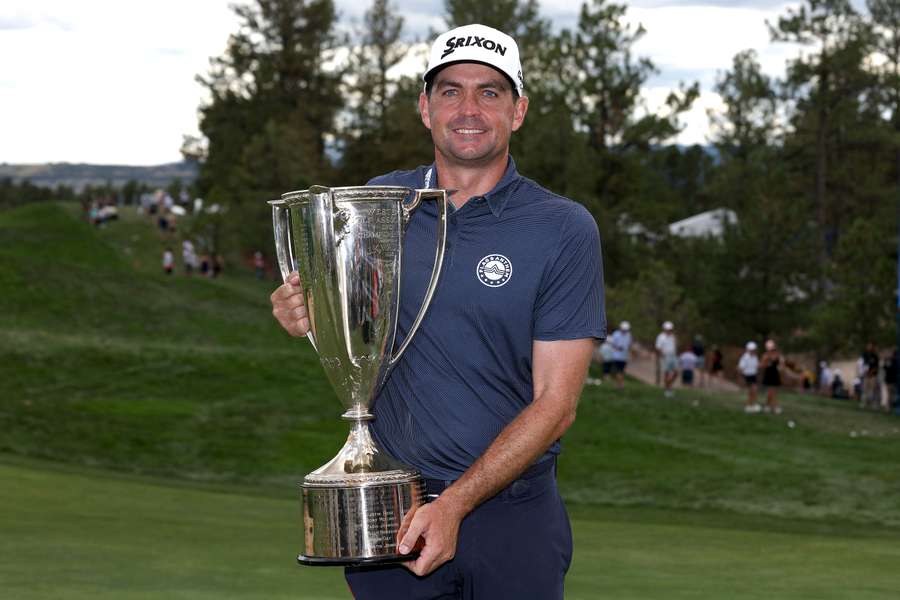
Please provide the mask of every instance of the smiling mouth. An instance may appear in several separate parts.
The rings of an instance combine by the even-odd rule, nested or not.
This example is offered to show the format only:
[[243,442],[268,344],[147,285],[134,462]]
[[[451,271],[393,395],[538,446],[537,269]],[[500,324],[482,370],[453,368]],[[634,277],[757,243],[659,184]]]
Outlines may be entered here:
[[473,135],[482,134],[486,131],[482,129],[477,129],[457,128],[458,129],[453,129],[454,133],[465,135]]

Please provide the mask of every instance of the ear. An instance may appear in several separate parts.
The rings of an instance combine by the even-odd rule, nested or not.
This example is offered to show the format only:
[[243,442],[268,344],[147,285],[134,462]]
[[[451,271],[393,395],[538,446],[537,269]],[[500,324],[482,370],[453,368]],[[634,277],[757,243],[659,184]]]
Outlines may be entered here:
[[512,131],[517,131],[523,124],[528,108],[528,98],[524,96],[520,96],[515,102],[513,122],[512,123]]
[[419,103],[418,101],[420,116],[423,123],[427,129],[431,130],[430,117],[428,110],[428,97],[425,92],[421,92],[419,98]]

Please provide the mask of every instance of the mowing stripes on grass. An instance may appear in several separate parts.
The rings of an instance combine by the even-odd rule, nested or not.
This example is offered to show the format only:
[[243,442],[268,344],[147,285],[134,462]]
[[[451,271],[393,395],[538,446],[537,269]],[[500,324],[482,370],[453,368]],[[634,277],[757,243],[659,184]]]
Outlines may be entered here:
[[[298,501],[205,489],[184,484],[170,486],[154,481],[83,471],[70,473],[33,462],[0,463],[0,589],[9,600],[131,600],[280,599],[350,599],[340,569],[297,567],[293,559],[301,544]],[[777,520],[768,531],[761,519],[745,522],[739,516],[716,516],[704,527],[702,514],[634,509],[629,511],[578,507],[573,520],[576,553],[567,583],[567,600],[606,598],[617,600],[771,600],[893,600],[900,585],[900,544],[895,537],[831,525],[828,533],[817,532],[810,524],[785,533]]]

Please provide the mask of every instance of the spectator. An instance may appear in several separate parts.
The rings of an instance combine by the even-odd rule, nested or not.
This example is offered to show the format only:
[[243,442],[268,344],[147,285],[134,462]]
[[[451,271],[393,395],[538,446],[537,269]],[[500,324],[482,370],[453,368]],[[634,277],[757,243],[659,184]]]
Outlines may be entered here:
[[706,384],[705,377],[706,372],[705,365],[706,358],[705,353],[705,347],[702,336],[698,334],[694,338],[691,349],[693,353],[697,356],[697,361],[698,383],[700,387],[705,387]]
[[660,372],[663,378],[664,392],[665,397],[672,397],[674,394],[672,386],[677,376],[677,371],[676,338],[674,334],[674,324],[670,321],[665,321],[662,325],[662,331],[658,334],[655,344],[655,349],[659,362],[659,366]]
[[762,383],[767,392],[767,403],[765,407],[765,412],[772,412],[776,414],[781,414],[782,410],[778,403],[777,395],[777,391],[781,384],[781,377],[779,368],[782,358],[776,347],[774,340],[768,339],[765,344],[766,350],[761,359],[760,366],[763,370],[763,379]]
[[759,364],[759,358],[757,354],[757,344],[752,341],[748,341],[745,347],[745,351],[739,359],[738,370],[743,377],[748,390],[748,394],[744,409],[747,414],[760,412],[761,408],[757,401],[757,380]]
[[836,370],[833,373],[831,384],[831,397],[837,399],[849,399],[850,395],[845,386],[841,372]]
[[831,395],[832,391],[832,382],[834,375],[833,371],[826,361],[821,361],[819,364],[819,389],[821,394],[826,395]]
[[714,346],[710,358],[710,364],[708,370],[710,375],[715,378],[723,377],[723,354],[718,346]]
[[886,356],[883,363],[884,367],[884,389],[883,408],[889,413],[896,401],[898,366],[898,353],[896,347],[892,353]]
[[879,372],[879,358],[874,344],[869,342],[866,346],[860,357],[861,364],[860,369],[860,375],[862,382],[862,393],[860,399],[860,407],[868,406],[877,407],[881,402],[881,398],[880,387],[878,378]]
[[191,240],[185,239],[182,244],[182,257],[185,274],[189,276],[191,275],[197,262],[197,259],[194,246]]
[[610,342],[609,338],[607,338],[597,346],[594,355],[595,362],[599,362],[601,365],[602,374],[600,379],[601,381],[606,378],[609,377],[612,371],[613,353],[613,348]]
[[681,372],[681,381],[683,386],[688,387],[693,386],[694,378],[694,372],[698,363],[698,358],[692,349],[686,349],[679,357],[679,365]]
[[609,340],[612,350],[612,370],[618,389],[623,389],[624,385],[624,375],[630,355],[630,349],[632,342],[632,337],[630,331],[630,323],[627,321],[622,321],[619,327],[612,335]]
[[101,223],[98,205],[96,201],[92,201],[88,212],[89,222],[98,227]]
[[171,248],[167,247],[163,253],[162,264],[165,274],[170,275],[172,274],[174,266],[174,255]]

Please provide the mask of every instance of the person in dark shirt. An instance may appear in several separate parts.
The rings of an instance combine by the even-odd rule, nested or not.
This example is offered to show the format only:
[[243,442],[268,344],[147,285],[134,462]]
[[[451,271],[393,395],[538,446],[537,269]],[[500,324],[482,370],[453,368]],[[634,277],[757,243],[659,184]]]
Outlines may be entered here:
[[766,390],[767,398],[767,402],[764,411],[779,414],[783,411],[778,403],[777,394],[778,389],[781,385],[780,365],[783,361],[774,341],[770,339],[765,342],[765,351],[760,360],[760,367],[763,371],[762,384]]
[[[555,480],[555,457],[560,452],[559,438],[570,427],[595,342],[605,337],[600,241],[596,221],[582,205],[552,193],[519,174],[509,153],[509,136],[523,124],[528,107],[516,43],[508,34],[480,25],[467,25],[440,35],[434,43],[419,104],[420,115],[434,142],[434,164],[377,177],[369,184],[452,189],[446,262],[426,319],[374,402],[373,435],[386,451],[422,472],[432,501],[407,514],[399,531],[398,551],[401,555],[421,547],[419,558],[401,565],[347,569],[346,576],[356,600],[407,598],[475,599],[516,598],[563,599],[563,581],[572,556],[571,528]],[[424,205],[413,214],[404,241],[404,253],[398,330],[408,331],[430,274],[437,214]],[[273,315],[290,335],[305,336],[311,325],[297,272],[272,294]]]
[[891,408],[896,402],[898,371],[898,353],[896,347],[890,355],[886,356],[883,363],[884,369],[884,381],[886,388],[884,407],[887,412],[890,412]]
[[711,354],[709,358],[709,375],[716,378],[722,377],[724,371],[723,358],[723,354],[718,346],[714,346]]

